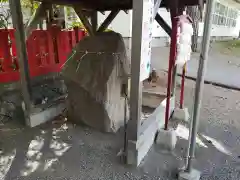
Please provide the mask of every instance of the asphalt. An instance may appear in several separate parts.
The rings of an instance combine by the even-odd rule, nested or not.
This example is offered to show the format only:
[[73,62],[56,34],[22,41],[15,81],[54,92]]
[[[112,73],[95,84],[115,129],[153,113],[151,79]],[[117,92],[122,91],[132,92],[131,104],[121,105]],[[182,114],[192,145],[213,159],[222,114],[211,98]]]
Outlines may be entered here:
[[[100,133],[86,127],[77,126],[64,122],[62,118],[57,118],[57,120],[39,127],[30,129],[16,123],[17,119],[6,121],[0,125],[0,179],[5,180],[111,180],[175,180],[179,166],[182,167],[187,146],[187,126],[182,123],[173,123],[179,136],[179,139],[175,150],[171,153],[163,150],[160,146],[154,145],[142,163],[139,168],[126,166],[121,163],[117,155],[122,145],[123,139],[120,133],[116,135]],[[204,88],[204,96],[200,115],[199,138],[194,163],[194,167],[202,172],[201,180],[240,180],[240,123],[239,119],[240,101],[240,92],[233,90],[226,89],[208,84]],[[185,102],[185,106],[192,107],[193,101],[195,82],[190,80],[186,80]],[[179,94],[179,88],[176,93]]]
[[[227,55],[222,52],[218,52],[218,49],[212,49],[209,54],[207,64],[207,68],[205,78],[205,82],[209,83],[222,86],[227,88],[234,89],[240,89],[240,83],[239,79],[240,75],[240,57]],[[152,67],[158,70],[163,70],[167,71],[168,70],[169,48],[167,47],[163,47],[159,48],[153,48],[152,51]],[[188,61],[187,66],[187,71],[186,76],[192,79],[196,79],[198,67],[199,67],[199,58],[200,54],[195,52],[192,56],[190,61]],[[178,68],[178,74],[182,74],[182,69]]]

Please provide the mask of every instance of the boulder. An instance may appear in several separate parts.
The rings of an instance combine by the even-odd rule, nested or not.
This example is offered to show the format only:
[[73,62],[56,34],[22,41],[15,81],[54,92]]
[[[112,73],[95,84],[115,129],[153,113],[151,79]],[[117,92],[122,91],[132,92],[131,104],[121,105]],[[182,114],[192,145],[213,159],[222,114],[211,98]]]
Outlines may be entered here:
[[113,32],[103,32],[105,33],[100,33],[94,36],[89,36],[80,41],[74,49],[72,57],[71,56],[65,65],[62,73],[68,90],[68,109],[69,119],[77,123],[83,123],[98,130],[106,132],[116,132],[124,123],[124,95],[123,91],[127,92],[127,88],[130,65],[130,61],[127,59],[125,47],[123,39],[120,34]]

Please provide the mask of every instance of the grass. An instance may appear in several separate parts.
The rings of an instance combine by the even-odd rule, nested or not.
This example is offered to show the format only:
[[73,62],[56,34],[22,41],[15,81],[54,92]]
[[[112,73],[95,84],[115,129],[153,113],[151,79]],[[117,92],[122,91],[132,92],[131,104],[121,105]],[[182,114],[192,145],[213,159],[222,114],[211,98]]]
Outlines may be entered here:
[[227,41],[221,41],[220,43],[227,48],[240,48],[240,40],[231,40]]
[[235,56],[240,56],[240,40],[238,39],[234,39],[236,40],[219,41],[213,44],[216,44],[214,45],[217,49],[220,52],[224,54]]

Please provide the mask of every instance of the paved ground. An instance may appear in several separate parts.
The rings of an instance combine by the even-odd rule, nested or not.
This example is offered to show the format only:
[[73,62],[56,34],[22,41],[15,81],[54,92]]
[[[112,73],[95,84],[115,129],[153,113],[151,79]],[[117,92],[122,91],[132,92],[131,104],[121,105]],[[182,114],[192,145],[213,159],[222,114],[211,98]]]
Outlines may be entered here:
[[[240,75],[240,57],[236,56],[232,56],[222,53],[218,52],[219,50],[223,51],[223,49],[218,49],[214,48],[210,51],[209,56],[209,60],[208,60],[206,76],[206,81],[210,81],[211,82],[228,86],[235,88],[240,88],[240,83],[239,79]],[[152,66],[158,70],[167,70],[168,66],[169,48],[165,47],[160,47],[162,48],[153,48],[152,51]],[[199,54],[195,52],[192,57],[191,61],[188,62],[187,67],[187,76],[191,77],[196,78],[199,60]],[[181,73],[181,69],[179,69],[178,72]]]
[[[151,150],[141,166],[137,169],[131,167],[127,167],[120,163],[119,158],[116,156],[122,145],[122,139],[120,134],[116,135],[104,134],[85,128],[64,123],[64,122],[47,124],[37,128],[29,129],[25,129],[21,126],[17,126],[11,121],[0,126],[0,179],[7,180],[93,180],[100,179],[109,180],[174,180],[176,177],[177,168],[183,164],[183,159],[187,144],[185,137],[187,128],[183,124],[179,124],[177,130],[180,137],[176,149],[173,153],[164,152],[161,147],[155,146]],[[202,180],[240,180],[240,123],[239,119],[240,105],[240,92],[221,88],[206,84],[204,92],[203,107],[201,111],[199,137],[201,146],[197,146],[196,155],[197,162],[193,165],[202,172]],[[186,105],[190,106],[192,102],[194,85],[193,81],[188,80],[186,84]]]

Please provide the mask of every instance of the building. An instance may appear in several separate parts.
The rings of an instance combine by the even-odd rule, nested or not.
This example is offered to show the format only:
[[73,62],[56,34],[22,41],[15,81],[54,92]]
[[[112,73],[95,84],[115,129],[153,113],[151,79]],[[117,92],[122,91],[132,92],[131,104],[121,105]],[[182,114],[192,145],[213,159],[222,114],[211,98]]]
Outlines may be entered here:
[[[232,2],[234,1],[215,0],[214,7],[213,19],[212,34],[212,38],[221,40],[222,39],[228,39],[235,38],[239,36],[240,26],[240,17],[239,4]],[[116,18],[112,23],[110,28],[122,34],[125,39],[130,42],[131,36],[131,28],[132,24],[131,19],[132,14],[131,11],[127,14],[122,10]],[[169,37],[159,25],[155,21],[153,29],[153,47],[160,46],[164,46],[169,43]],[[159,12],[160,14],[165,20],[170,26],[170,13],[165,9],[160,9]],[[203,33],[204,22],[202,21],[199,25],[199,32],[200,40]],[[103,19],[107,16],[107,12],[106,15],[99,14],[99,21],[103,21]]]
[[[213,17],[212,36],[215,37],[222,37],[219,39],[226,37],[237,37],[239,36],[240,26],[240,12],[235,4],[230,3],[227,1],[219,0],[217,1],[215,0],[214,10]],[[199,30],[199,34],[202,36],[204,23],[202,21],[200,24]]]
[[[236,2],[234,2],[238,0],[215,0],[214,11],[213,15],[212,38],[215,39],[225,39],[234,38],[239,36],[240,26],[240,14],[238,9],[240,9],[240,5]],[[109,26],[109,29],[111,29],[122,34],[122,35],[126,41],[126,44],[130,45],[131,41],[132,13],[130,10],[127,14],[123,11],[121,11]],[[154,22],[153,33],[153,38],[152,45],[153,47],[164,46],[169,43],[170,38],[168,36],[164,31],[158,24],[157,22]],[[76,21],[77,17],[71,9],[68,13],[65,9],[65,20],[67,24],[67,27],[71,26],[72,22],[70,21]],[[167,10],[162,8],[159,11],[160,14],[165,20],[171,26],[170,14]],[[98,19],[99,23],[103,22],[104,20],[110,12],[105,12],[105,15],[99,12],[99,17]],[[24,8],[23,15],[25,23],[30,17],[30,12]],[[201,40],[203,32],[204,23],[200,21],[199,28],[199,35]],[[0,13],[3,11],[9,11],[8,3],[4,3],[0,9]],[[11,28],[11,23],[9,25]],[[10,20],[11,21],[11,17]]]

